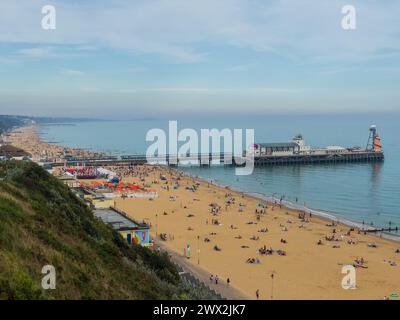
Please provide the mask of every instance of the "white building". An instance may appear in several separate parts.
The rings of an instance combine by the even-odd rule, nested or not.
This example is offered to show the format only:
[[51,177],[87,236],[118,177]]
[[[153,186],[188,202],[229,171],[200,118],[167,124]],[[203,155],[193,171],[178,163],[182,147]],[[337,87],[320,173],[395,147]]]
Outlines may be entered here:
[[294,137],[291,142],[279,143],[257,143],[251,146],[247,151],[247,155],[260,156],[283,156],[300,155],[335,154],[339,154],[343,153],[347,151],[347,149],[340,146],[329,146],[325,148],[314,148],[306,145],[302,135],[300,134]]

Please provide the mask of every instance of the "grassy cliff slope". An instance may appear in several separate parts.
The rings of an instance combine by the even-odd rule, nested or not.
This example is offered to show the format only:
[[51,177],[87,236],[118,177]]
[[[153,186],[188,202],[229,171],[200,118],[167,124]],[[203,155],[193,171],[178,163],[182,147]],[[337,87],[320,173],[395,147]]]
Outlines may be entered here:
[[[175,267],[165,255],[137,246],[130,246],[110,227],[95,218],[89,208],[66,187],[36,164],[28,162],[2,162],[0,166],[0,299],[175,299],[198,298],[199,290],[181,282]],[[43,290],[41,284],[43,275],[41,271],[43,266],[50,264],[56,268],[56,290]]]

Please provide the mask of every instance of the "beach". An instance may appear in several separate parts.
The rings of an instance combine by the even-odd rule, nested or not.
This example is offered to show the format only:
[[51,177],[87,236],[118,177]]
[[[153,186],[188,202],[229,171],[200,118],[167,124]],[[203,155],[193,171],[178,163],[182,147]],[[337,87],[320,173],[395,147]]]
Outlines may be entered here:
[[60,162],[64,161],[67,154],[74,157],[88,157],[92,156],[95,157],[103,154],[99,152],[93,152],[76,148],[69,148],[53,143],[46,142],[41,138],[39,133],[40,129],[40,125],[30,125],[13,130],[10,134],[4,137],[4,142],[18,148],[22,149],[30,154],[33,161],[42,162],[40,161],[49,162]]
[[[215,278],[217,275],[219,284],[226,284],[229,277],[229,284],[249,299],[256,299],[257,290],[261,299],[382,299],[394,293],[400,293],[400,253],[396,253],[400,245],[396,242],[360,232],[356,229],[350,232],[350,227],[342,224],[332,224],[332,222],[298,210],[291,209],[245,194],[188,176],[176,170],[164,167],[145,165],[130,167],[113,167],[107,168],[118,172],[122,181],[139,184],[156,190],[158,195],[155,199],[141,198],[116,198],[115,203],[116,208],[122,210],[137,221],[143,221],[151,225],[151,236],[167,250],[183,257],[188,255],[184,250],[190,244],[190,258],[186,258],[187,262],[209,274],[215,286]],[[39,138],[31,138],[38,133],[29,129],[19,130],[19,139],[11,136],[9,141],[26,150],[39,155],[44,152],[53,155],[61,147],[45,143]],[[356,264],[356,289],[342,289],[342,266]],[[39,145],[34,144],[35,139],[41,140]]]
[[[157,189],[159,195],[155,200],[141,199],[116,199],[116,206],[138,220],[142,220],[152,225],[152,236],[166,234],[165,246],[170,250],[183,255],[185,247],[190,243],[191,249],[190,262],[201,267],[224,282],[229,278],[232,285],[252,299],[256,298],[255,291],[259,290],[261,299],[380,299],[400,290],[399,263],[400,254],[395,253],[398,243],[353,231],[348,236],[349,227],[342,225],[328,226],[328,222],[316,217],[299,219],[299,212],[265,202],[265,213],[256,214],[255,209],[261,213],[260,200],[182,175],[175,171],[162,168],[157,168],[152,170],[145,182],[131,177],[126,180],[145,183],[159,180],[159,175],[164,175],[167,180],[163,183],[152,183],[152,188]],[[369,268],[356,268],[357,289],[342,289],[341,282],[344,276],[341,272],[343,265],[352,265],[354,261],[362,258]],[[258,250],[264,247],[285,251],[287,255],[261,255]],[[221,207],[219,213],[214,214],[209,211],[213,202]],[[245,262],[249,259],[259,259],[260,264]],[[328,241],[324,238],[333,236],[338,241]],[[233,203],[226,205],[226,199],[234,199]],[[198,186],[195,191],[187,190],[194,185]],[[181,185],[177,189],[173,187],[177,182]],[[268,232],[259,232],[267,227]],[[215,251],[216,245],[221,251]],[[320,239],[322,244],[317,244]]]

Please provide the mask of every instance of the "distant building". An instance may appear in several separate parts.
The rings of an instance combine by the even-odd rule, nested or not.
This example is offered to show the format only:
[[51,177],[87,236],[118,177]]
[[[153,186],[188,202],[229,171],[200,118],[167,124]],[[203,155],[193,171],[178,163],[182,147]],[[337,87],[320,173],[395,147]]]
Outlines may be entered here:
[[31,155],[23,150],[19,148],[6,144],[4,144],[0,146],[0,157],[4,158],[5,159],[24,160],[29,160],[31,159]]
[[291,155],[299,151],[299,145],[294,142],[285,142],[283,143],[258,143],[253,145],[252,152],[255,156],[270,156],[275,155],[273,156],[282,155]]
[[290,142],[274,143],[257,143],[252,145],[247,151],[247,155],[253,155],[257,157],[277,157],[299,155],[314,155],[339,154],[343,153],[347,151],[347,149],[340,146],[330,146],[323,148],[312,148],[311,146],[307,146],[302,135],[298,133]]
[[128,244],[135,243],[144,246],[151,246],[152,244],[149,238],[149,226],[144,223],[139,223],[135,221],[129,217],[123,212],[113,208],[107,209],[98,209],[94,210],[94,215],[99,218],[104,222],[111,225],[115,230],[117,230],[128,243]]
[[65,175],[63,176],[59,176],[58,178],[59,180],[70,188],[78,188],[80,185],[79,181],[74,177],[72,176]]
[[107,209],[114,206],[115,202],[115,200],[113,199],[108,199],[103,196],[101,197],[94,197],[91,199],[91,203],[92,203],[95,209]]

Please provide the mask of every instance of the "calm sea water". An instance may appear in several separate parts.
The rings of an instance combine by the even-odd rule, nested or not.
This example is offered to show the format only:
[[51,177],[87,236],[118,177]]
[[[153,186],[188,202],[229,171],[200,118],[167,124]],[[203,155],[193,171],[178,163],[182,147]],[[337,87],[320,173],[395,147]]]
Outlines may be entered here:
[[[237,190],[266,194],[276,193],[278,197],[284,195],[287,200],[304,204],[311,208],[324,210],[349,220],[370,223],[381,226],[400,226],[400,177],[399,114],[384,115],[298,116],[286,116],[198,119],[178,119],[178,129],[193,128],[197,130],[204,128],[231,128],[255,128],[256,142],[287,142],[296,134],[302,133],[308,145],[315,146],[340,145],[347,147],[354,146],[366,146],[370,124],[376,124],[382,138],[385,155],[385,162],[381,163],[318,165],[279,166],[256,168],[251,176],[235,176],[233,168],[218,166],[209,168],[187,167],[181,169],[191,174],[216,181],[223,185],[229,185]],[[54,125],[42,127],[43,139],[68,146],[110,152],[116,154],[143,154],[150,143],[144,141],[148,130],[154,128],[168,129],[168,120],[140,120],[134,121],[87,122],[70,125]]]

